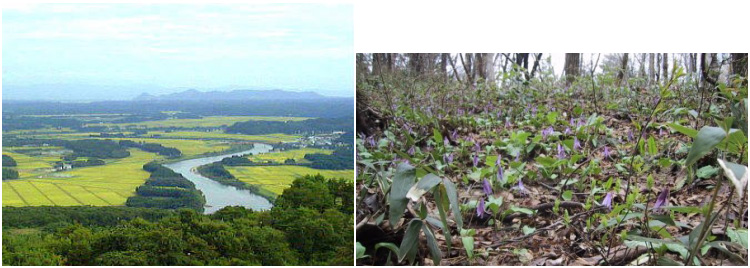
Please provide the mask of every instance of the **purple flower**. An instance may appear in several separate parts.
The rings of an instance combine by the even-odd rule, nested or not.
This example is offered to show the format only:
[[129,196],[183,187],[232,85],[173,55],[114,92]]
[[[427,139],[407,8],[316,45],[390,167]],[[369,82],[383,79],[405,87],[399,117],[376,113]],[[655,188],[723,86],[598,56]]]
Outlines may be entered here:
[[474,147],[475,148],[473,148],[475,152],[479,152],[481,151],[481,147],[475,140]]
[[504,174],[502,166],[498,165],[497,177],[497,181],[500,182],[504,181]]
[[459,116],[463,116],[465,112],[462,108],[459,108],[458,110],[458,114]]
[[376,143],[373,136],[371,136],[366,138],[366,142],[371,146],[369,147],[376,147]]
[[532,108],[532,117],[536,117],[537,112],[537,108],[536,106]]
[[516,191],[523,196],[525,196],[529,193],[527,189],[525,187],[521,179],[519,179],[518,182],[517,186],[512,187],[511,189]]
[[479,204],[477,206],[477,216],[480,218],[484,218],[487,213],[486,212],[484,208],[485,206],[485,202],[483,198],[479,200]]
[[554,130],[551,126],[547,128],[542,131],[543,138],[546,140],[549,135],[553,133]]
[[580,142],[577,138],[576,136],[574,139],[574,150],[578,151],[578,150],[582,149],[581,143]]
[[659,136],[663,136],[663,130],[661,127],[659,130]]
[[497,114],[497,118],[500,118],[502,114],[501,111],[498,111]]
[[561,159],[566,157],[566,154],[564,149],[562,145],[560,144],[558,144],[557,147],[557,157]]
[[459,140],[458,139],[457,133],[457,129],[454,129],[451,133],[451,139],[455,141]]
[[612,200],[613,196],[611,192],[608,192],[602,202],[601,205],[606,207],[610,209],[612,209]]
[[567,135],[571,134],[571,130],[570,127],[566,127],[565,131],[564,132],[565,135]]
[[608,148],[608,146],[606,146],[604,147],[604,151],[603,153],[605,158],[610,158],[611,154]]
[[505,128],[510,128],[511,126],[508,118],[506,118],[505,123]]
[[575,119],[571,117],[569,123],[570,126],[575,126]]
[[411,146],[410,149],[409,148],[407,152],[408,154],[413,156],[415,153],[415,147],[413,146]]
[[472,162],[473,160],[473,165],[474,167],[478,167],[479,161],[479,159],[476,153],[475,155],[474,153],[473,157]]
[[404,123],[404,127],[408,132],[410,134],[414,133],[413,129],[411,127],[408,123]]
[[629,141],[633,141],[634,140],[634,136],[631,128],[628,133],[628,139]]
[[517,162],[519,161],[520,152],[516,153],[514,161]]
[[496,166],[500,167],[501,163],[501,160],[502,156],[500,155],[499,154],[496,160]]
[[453,157],[454,157],[452,153],[448,154],[447,154],[443,156],[443,159],[446,164],[451,164],[453,161]]
[[664,188],[657,198],[653,208],[654,210],[666,205],[668,201],[669,190],[668,188]]
[[446,147],[450,145],[448,138],[449,137],[444,137],[444,146],[446,146]]
[[491,195],[493,193],[491,184],[490,183],[487,179],[484,179],[483,182],[483,189],[485,194],[487,195]]

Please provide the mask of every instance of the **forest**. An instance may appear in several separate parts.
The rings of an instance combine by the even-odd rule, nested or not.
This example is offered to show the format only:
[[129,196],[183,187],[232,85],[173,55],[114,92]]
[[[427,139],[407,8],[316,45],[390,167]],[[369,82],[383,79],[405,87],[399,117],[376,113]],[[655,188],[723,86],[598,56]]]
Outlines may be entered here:
[[[292,186],[284,191],[271,211],[254,211],[241,207],[226,207],[210,215],[202,215],[191,209],[169,210],[150,208],[110,207],[43,207],[3,208],[3,265],[249,265],[352,265],[353,245],[353,201],[351,193],[352,182],[328,180],[320,176],[308,176],[294,181]],[[160,172],[161,166],[151,164],[146,168],[154,174]]]
[[747,53],[586,53],[421,53],[365,53],[356,55],[357,176],[356,255],[358,265],[748,265],[747,227],[748,103]]
[[271,121],[256,121],[238,122],[226,128],[226,133],[237,133],[251,135],[255,135],[275,133],[296,134],[302,134],[329,133],[337,131],[345,131],[353,129],[353,119],[350,117],[343,117],[339,118],[325,118],[311,119],[300,121],[289,121],[285,122]]

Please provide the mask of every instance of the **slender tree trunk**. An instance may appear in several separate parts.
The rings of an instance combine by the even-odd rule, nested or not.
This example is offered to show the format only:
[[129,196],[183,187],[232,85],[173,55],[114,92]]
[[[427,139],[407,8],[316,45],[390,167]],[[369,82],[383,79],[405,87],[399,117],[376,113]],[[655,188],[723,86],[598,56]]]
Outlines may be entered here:
[[539,67],[539,63],[541,59],[543,54],[541,53],[537,53],[536,55],[535,53],[535,58],[533,66],[531,71],[530,78],[534,78],[535,74]]
[[733,86],[747,86],[748,84],[747,75],[748,77],[748,53],[731,53],[730,74],[730,79],[733,80],[740,78],[743,78],[742,82],[736,85],[732,82]]
[[668,67],[669,65],[668,55],[667,53],[663,53],[662,60],[662,71],[663,81],[668,81],[669,77]]
[[451,56],[447,53],[441,53],[440,56],[440,68],[439,73],[443,79],[447,81],[448,77],[447,72],[448,58]]
[[656,75],[655,68],[655,54],[653,53],[649,53],[649,73],[648,84],[651,85],[655,79]]
[[628,53],[624,53],[624,55],[622,56],[620,69],[617,76],[618,86],[620,85],[622,81],[627,79],[628,59]]
[[580,62],[581,57],[579,53],[566,53],[565,63],[564,66],[564,70],[566,77],[567,84],[570,85],[580,73]]
[[646,71],[645,64],[646,66],[646,53],[641,53],[640,56],[639,77],[645,77],[647,76]]

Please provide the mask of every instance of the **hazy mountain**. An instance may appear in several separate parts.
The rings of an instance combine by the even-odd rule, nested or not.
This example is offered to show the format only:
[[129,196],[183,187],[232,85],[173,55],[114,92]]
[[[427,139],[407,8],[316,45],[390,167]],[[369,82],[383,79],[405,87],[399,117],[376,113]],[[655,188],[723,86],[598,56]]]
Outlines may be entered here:
[[300,92],[280,90],[245,90],[223,91],[213,91],[205,92],[191,89],[186,91],[156,96],[148,93],[144,93],[133,99],[137,101],[158,100],[199,100],[204,101],[227,100],[309,100],[327,98],[317,93],[308,91],[304,92]]

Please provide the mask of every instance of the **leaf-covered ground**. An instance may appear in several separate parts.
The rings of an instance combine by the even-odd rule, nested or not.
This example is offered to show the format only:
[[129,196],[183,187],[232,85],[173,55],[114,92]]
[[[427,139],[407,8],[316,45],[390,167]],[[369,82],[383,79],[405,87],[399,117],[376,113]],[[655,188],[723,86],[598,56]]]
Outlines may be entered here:
[[[698,243],[694,265],[747,265],[747,192],[743,185],[738,189],[727,176],[736,175],[739,182],[747,164],[747,87],[720,86],[717,90],[699,90],[692,76],[684,76],[681,70],[673,70],[668,81],[650,83],[634,78],[618,87],[611,73],[596,74],[596,78],[581,77],[570,85],[555,79],[549,72],[526,83],[519,72],[506,74],[500,86],[481,83],[471,85],[425,76],[416,77],[394,72],[358,81],[357,214],[358,265],[412,264],[439,265],[673,265],[685,263]],[[724,171],[717,159],[737,164],[735,171]],[[715,217],[705,230],[706,212]],[[456,188],[455,201],[451,199],[452,187]],[[429,173],[440,179],[428,181]],[[700,234],[704,229],[708,235],[701,239]]]

